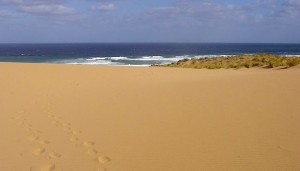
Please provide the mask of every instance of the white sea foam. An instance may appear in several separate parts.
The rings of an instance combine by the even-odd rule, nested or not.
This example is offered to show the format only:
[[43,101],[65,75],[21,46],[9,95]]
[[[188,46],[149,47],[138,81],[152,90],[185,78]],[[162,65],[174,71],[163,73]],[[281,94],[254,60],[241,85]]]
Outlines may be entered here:
[[177,61],[185,58],[183,57],[175,57],[169,58],[171,57],[156,56],[143,56],[145,57],[137,58],[131,58],[128,60],[137,61]]
[[109,60],[93,60],[81,58],[76,58],[78,59],[69,59],[65,60],[53,61],[52,63],[70,64],[86,65],[112,65],[112,63],[114,63]]
[[92,57],[85,60],[90,61],[102,60],[105,60],[107,58],[103,57]]
[[174,62],[176,62],[183,59],[200,58],[224,57],[233,56],[235,55],[181,55],[179,56],[170,56],[166,57],[162,56],[147,56],[133,57],[117,56],[107,57],[109,56],[103,57],[96,57],[80,58],[55,61],[52,63],[76,64],[79,65],[104,65],[125,66],[149,66],[153,64],[166,64]]
[[130,58],[125,57],[112,57],[109,59],[114,60],[126,60]]
[[109,62],[71,62],[69,63],[65,63],[67,64],[82,65],[109,65],[113,63]]
[[188,58],[188,56],[178,56],[172,57],[154,56],[144,56],[140,57],[91,57],[85,60],[92,62],[90,61],[177,61],[186,58]]

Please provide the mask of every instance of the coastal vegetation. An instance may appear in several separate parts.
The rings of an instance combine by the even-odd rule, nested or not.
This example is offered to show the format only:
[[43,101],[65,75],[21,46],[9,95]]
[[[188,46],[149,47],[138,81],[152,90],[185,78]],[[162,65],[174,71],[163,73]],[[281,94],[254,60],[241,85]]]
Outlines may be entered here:
[[200,58],[184,59],[170,64],[160,65],[154,65],[152,66],[173,67],[191,68],[202,69],[219,69],[223,68],[228,69],[232,68],[236,69],[243,68],[251,68],[255,67],[260,68],[279,68],[283,69],[292,67],[300,64],[300,57],[293,57],[279,56],[270,54],[260,53],[262,54],[247,55],[247,54],[235,56],[220,57]]

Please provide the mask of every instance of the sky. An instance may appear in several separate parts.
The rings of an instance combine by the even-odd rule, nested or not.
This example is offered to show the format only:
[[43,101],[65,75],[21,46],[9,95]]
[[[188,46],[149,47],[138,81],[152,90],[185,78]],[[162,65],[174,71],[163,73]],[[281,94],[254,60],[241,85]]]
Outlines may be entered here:
[[55,43],[78,42],[212,42],[245,43],[300,43],[300,0],[0,0],[0,43]]

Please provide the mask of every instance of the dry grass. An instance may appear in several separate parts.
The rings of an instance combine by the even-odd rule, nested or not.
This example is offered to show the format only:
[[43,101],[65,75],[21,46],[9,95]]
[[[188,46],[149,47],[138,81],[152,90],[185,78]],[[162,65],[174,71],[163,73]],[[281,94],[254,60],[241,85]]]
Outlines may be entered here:
[[189,59],[184,59],[170,64],[162,65],[153,65],[155,66],[174,67],[193,68],[200,69],[204,68],[209,69],[219,69],[223,68],[227,69],[232,68],[238,69],[241,68],[251,68],[255,67],[266,68],[278,68],[276,67],[285,68],[289,68],[300,64],[300,57],[293,57],[277,56],[270,54],[266,54],[262,53],[264,54],[246,55],[235,56],[225,57],[201,58]]

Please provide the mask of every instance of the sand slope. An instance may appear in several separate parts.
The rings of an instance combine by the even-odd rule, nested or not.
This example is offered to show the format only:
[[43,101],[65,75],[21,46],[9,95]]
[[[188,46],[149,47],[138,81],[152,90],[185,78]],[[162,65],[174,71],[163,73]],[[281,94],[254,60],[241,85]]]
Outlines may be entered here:
[[254,171],[296,171],[300,169],[300,69],[276,70],[253,69],[247,70],[203,70],[168,68],[144,68],[85,66],[0,63],[0,88],[1,92],[0,105],[0,142],[0,171],[95,171],[99,170],[116,171]]

